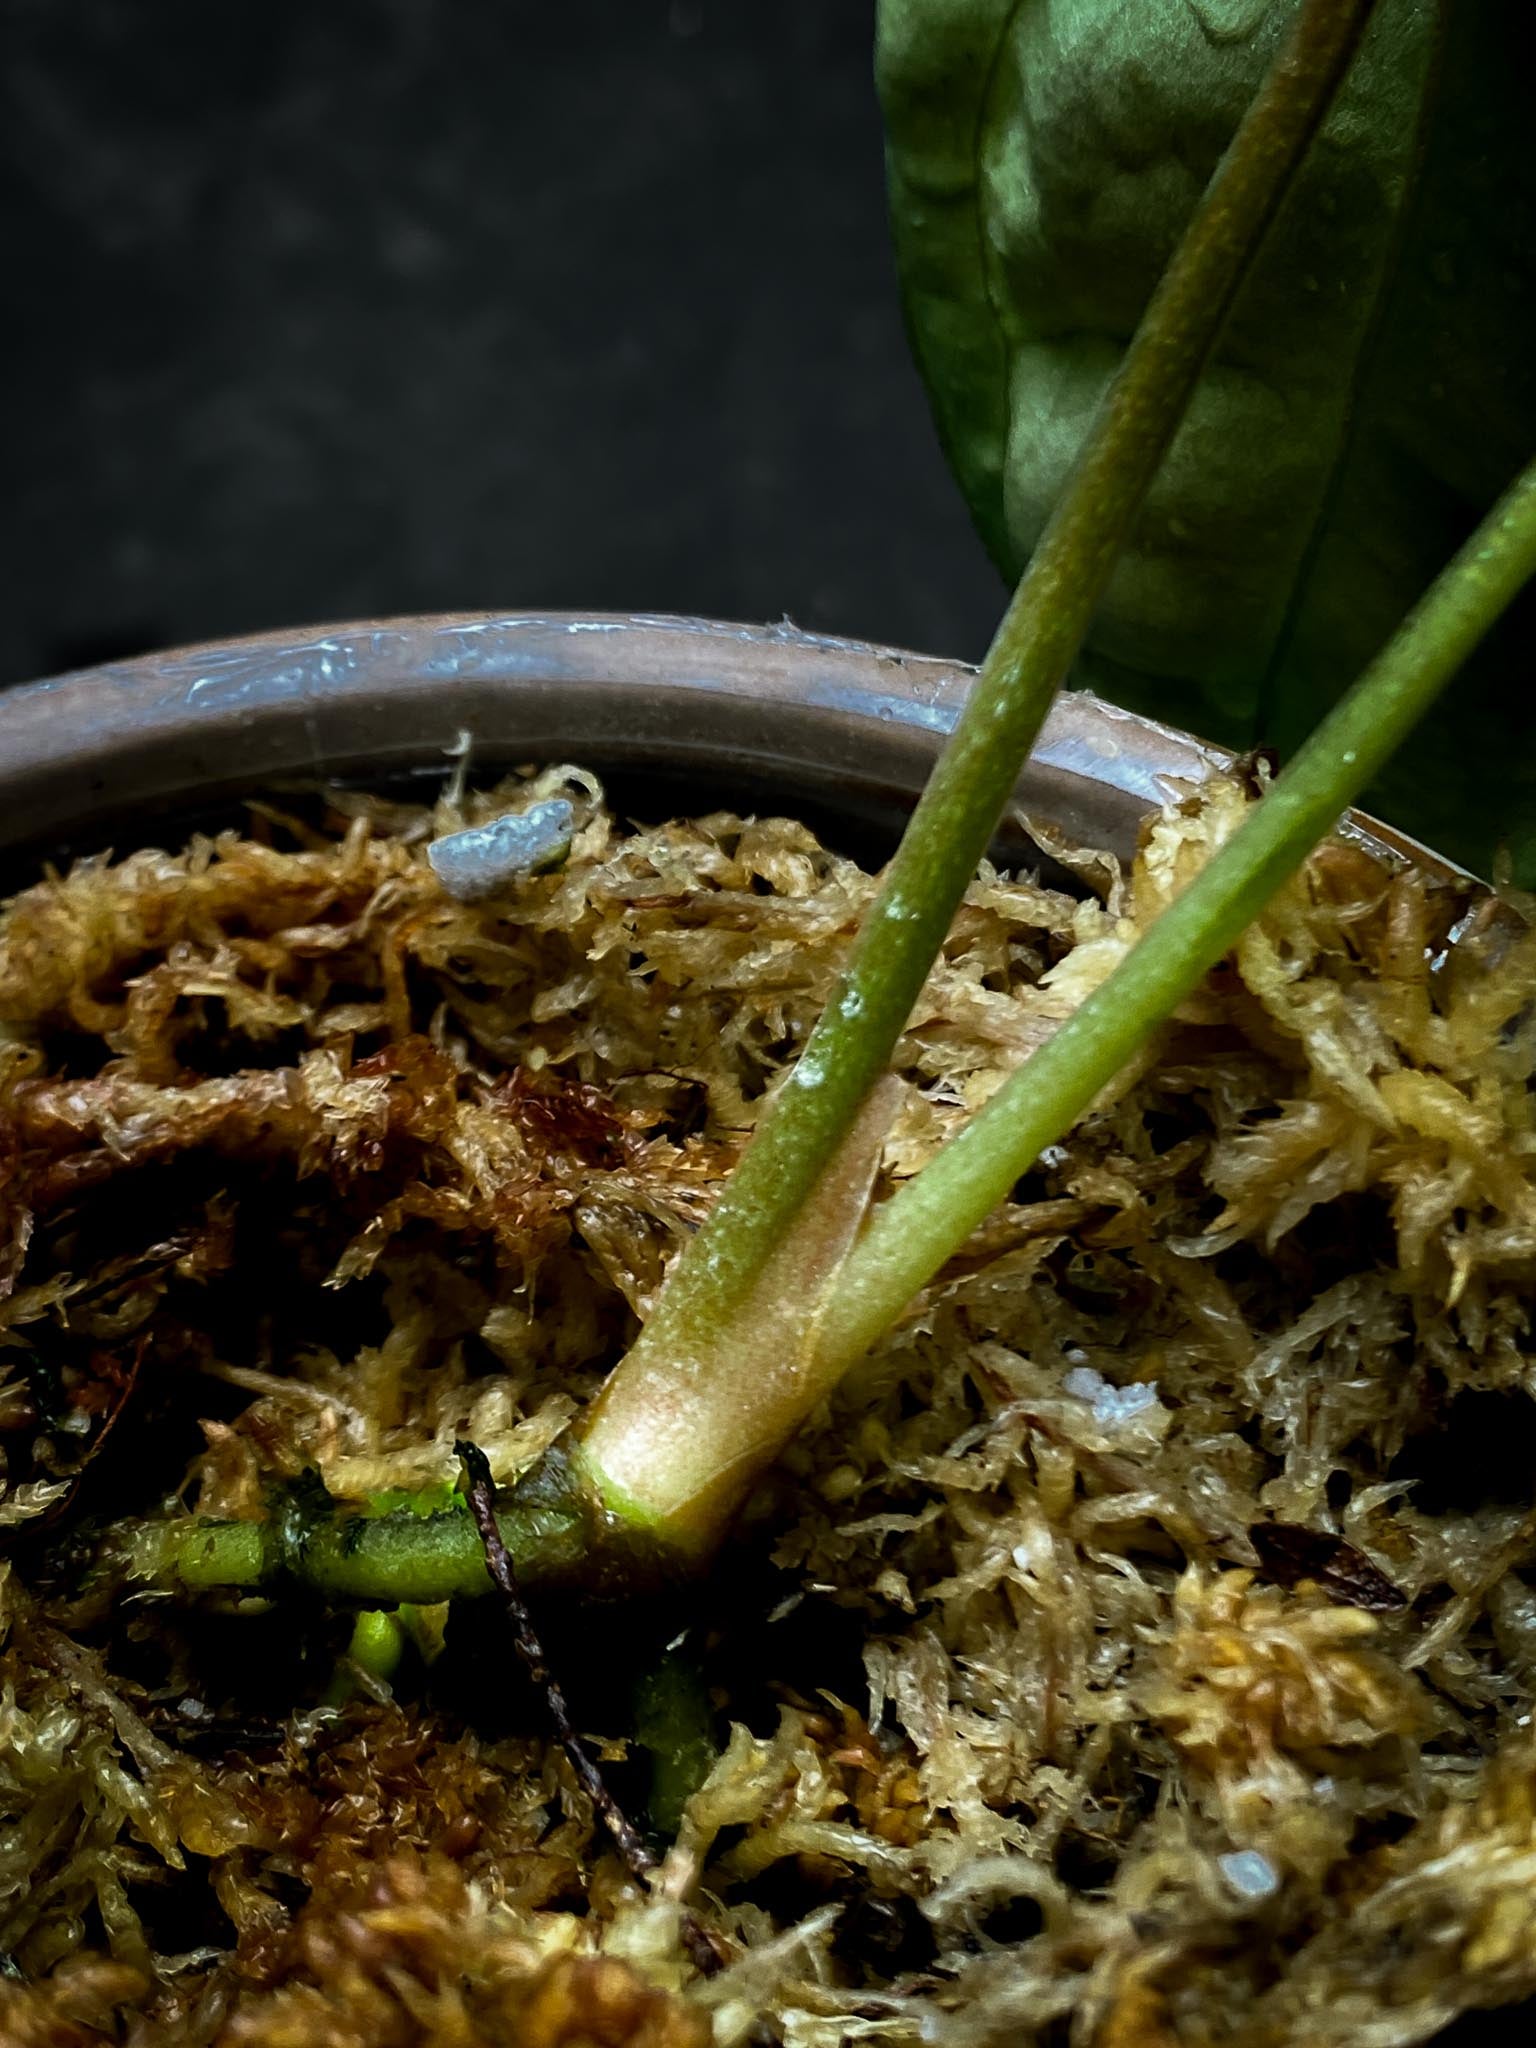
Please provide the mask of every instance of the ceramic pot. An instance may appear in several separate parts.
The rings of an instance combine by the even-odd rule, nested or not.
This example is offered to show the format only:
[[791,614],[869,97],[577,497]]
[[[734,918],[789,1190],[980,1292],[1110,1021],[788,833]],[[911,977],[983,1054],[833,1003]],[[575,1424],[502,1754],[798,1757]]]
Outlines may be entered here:
[[[962,703],[973,672],[964,665],[798,631],[662,617],[485,614],[400,619],[268,634],[146,656],[0,692],[0,840],[8,881],[23,875],[32,859],[172,838],[242,796],[328,776],[382,785],[439,777],[466,743],[478,773],[519,762],[573,760],[603,772],[622,807],[651,818],[714,806],[790,810],[848,849],[877,855],[893,839]],[[1143,815],[1231,758],[1185,735],[1076,691],[1060,697],[1019,783],[999,851],[1024,858],[1023,820],[1037,821],[1074,843],[1130,853]],[[1350,829],[1450,877],[1461,873],[1390,829],[1355,817]]]

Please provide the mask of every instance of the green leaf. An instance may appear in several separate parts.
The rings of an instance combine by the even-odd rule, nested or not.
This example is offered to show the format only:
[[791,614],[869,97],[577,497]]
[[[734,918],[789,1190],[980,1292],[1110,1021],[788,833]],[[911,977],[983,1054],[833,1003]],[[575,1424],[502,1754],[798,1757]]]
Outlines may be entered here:
[[[1360,670],[1536,445],[1536,154],[1516,31],[1524,0],[1382,0],[1351,74],[1243,293],[1097,618],[1078,677],[1114,698],[1237,746],[1268,740],[1288,753]],[[1028,557],[1149,293],[1292,14],[1289,0],[880,0],[878,78],[887,125],[892,218],[912,338],[946,449],[986,543],[1010,579]],[[1513,614],[1370,794],[1375,806],[1448,852],[1486,870],[1502,837],[1536,881],[1536,722],[1528,604]]]

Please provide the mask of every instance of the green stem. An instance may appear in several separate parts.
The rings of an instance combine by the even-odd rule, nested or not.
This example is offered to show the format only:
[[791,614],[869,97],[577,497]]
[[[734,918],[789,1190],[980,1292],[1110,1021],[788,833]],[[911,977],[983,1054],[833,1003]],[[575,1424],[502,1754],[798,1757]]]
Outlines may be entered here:
[[[198,1521],[171,1525],[163,1535],[166,1548],[157,1576],[175,1578],[188,1588],[265,1587],[289,1580],[330,1601],[429,1603],[491,1590],[479,1537],[467,1513],[456,1509],[422,1517],[408,1510],[385,1516],[336,1516],[311,1529],[300,1547],[288,1549],[276,1523]],[[507,1526],[507,1541],[532,1563],[537,1550],[522,1527]]]
[[[429,1604],[491,1591],[482,1541],[467,1508],[458,1505],[425,1515],[408,1506],[385,1514],[341,1513],[322,1497],[283,1507],[265,1522],[191,1519],[152,1526],[143,1536],[139,1568],[144,1575],[190,1589],[241,1588],[256,1590],[294,1583],[325,1599],[374,1607]],[[574,1485],[565,1459],[550,1455],[506,1499],[497,1520],[522,1577],[530,1584],[577,1575],[600,1584],[604,1565],[623,1545]]]
[[1534,460],[1457,555],[1376,661],[1313,733],[1271,790],[1119,966],[917,1177],[879,1208],[843,1267],[835,1293],[822,1314],[817,1374],[825,1388],[897,1319],[906,1305],[999,1203],[1044,1147],[1058,1139],[1239,938],[1277,888],[1382,766],[1528,578],[1536,571],[1536,465]]
[[976,679],[964,711],[917,807],[837,989],[787,1084],[764,1111],[752,1143],[712,1215],[672,1273],[651,1320],[658,1344],[690,1351],[708,1341],[751,1290],[762,1266],[830,1160],[862,1099],[887,1064],[1054,697],[1079,648],[1111,570],[1264,232],[1349,61],[1373,0],[1303,0],[1291,36],[1229,146],[1152,300]]

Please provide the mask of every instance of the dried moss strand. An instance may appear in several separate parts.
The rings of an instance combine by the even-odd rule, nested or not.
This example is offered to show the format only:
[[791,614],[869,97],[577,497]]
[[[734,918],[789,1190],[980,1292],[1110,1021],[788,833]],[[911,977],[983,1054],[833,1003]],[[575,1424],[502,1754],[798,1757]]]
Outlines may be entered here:
[[[550,1720],[573,1771],[615,1845],[629,1873],[639,1883],[646,1885],[658,1862],[614,1797],[592,1752],[576,1730],[564,1690],[554,1674],[521,1589],[495,1506],[495,1494],[488,1460],[476,1444],[461,1439],[454,1447],[466,1473],[468,1510],[482,1548],[484,1565],[512,1631],[515,1649],[531,1684],[542,1693]],[[697,1969],[707,1976],[718,1970],[722,1959],[702,1927],[687,1913],[681,1916],[680,1935]]]
[[655,1860],[607,1787],[595,1758],[575,1729],[564,1691],[553,1673],[525,1600],[496,1514],[494,1487],[487,1458],[476,1444],[461,1440],[454,1447],[465,1471],[467,1503],[487,1571],[511,1628],[514,1646],[531,1684],[541,1693],[558,1738],[576,1774],[632,1876],[642,1880],[654,1867]]
[[1281,883],[1381,767],[1536,569],[1536,465],[1532,462],[1436,582],[1377,660],[1312,735],[1272,789],[1119,967],[913,1181],[881,1207],[845,1265],[837,1293],[824,1312],[819,1367],[823,1387],[874,1342],[1008,1192],[1045,1146],[1061,1138],[1098,1094],[1237,940]]
[[830,1004],[717,1208],[674,1273],[652,1318],[659,1342],[686,1350],[706,1340],[741,1299],[829,1161],[858,1105],[887,1063],[1059,686],[1077,652],[1107,580],[1265,229],[1344,75],[1373,0],[1305,0],[1286,44],[1223,157],[1111,385],[1076,466],[985,659],[963,714],[915,813]]

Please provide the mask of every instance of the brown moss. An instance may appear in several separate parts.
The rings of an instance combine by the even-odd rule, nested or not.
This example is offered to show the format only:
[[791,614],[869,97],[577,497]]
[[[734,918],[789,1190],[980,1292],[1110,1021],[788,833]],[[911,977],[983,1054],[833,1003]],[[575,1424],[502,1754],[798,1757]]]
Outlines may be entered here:
[[[235,1664],[215,1686],[200,1634],[79,1542],[86,1512],[251,1514],[311,1466],[343,1500],[450,1481],[457,1435],[482,1444],[502,1482],[526,1468],[589,1400],[812,1025],[872,884],[795,823],[716,816],[626,831],[585,775],[557,770],[434,812],[349,798],[303,827],[264,813],[246,833],[49,877],[0,912],[0,1528],[57,1529],[0,1573],[0,1952],[0,2037],[23,2044],[621,2043],[872,2038],[973,2048],[1062,2028],[1107,2044],[1415,2043],[1460,2011],[1536,1994],[1530,1916],[1536,1483],[1480,1445],[1468,1418],[1494,1412],[1508,1441],[1536,1422],[1528,1300],[1536,1283],[1536,938],[1519,903],[1469,902],[1339,840],[1320,851],[1126,1081],[1033,1171],[784,1460],[748,1517],[741,1593],[716,1616],[729,1747],[689,1810],[660,1901],[637,1899],[546,1743],[478,1733],[440,1699],[320,1706],[323,1673],[255,1706],[265,1673]],[[1100,902],[985,871],[971,891],[896,1055],[906,1089],[882,1174],[906,1177],[1105,974],[1248,802],[1237,783],[1168,810]],[[445,896],[424,858],[430,833],[563,792],[578,814],[570,863],[473,907]],[[688,1887],[736,1959],[707,1987],[688,1981],[672,1894]],[[919,1932],[851,1961],[837,1922],[880,1908]],[[617,1698],[596,1734],[623,1737]]]
[[540,1940],[494,1908],[466,1882],[460,1869],[440,1858],[419,1862],[397,1855],[383,1860],[367,1878],[330,1888],[308,1906],[293,1928],[282,1984],[269,1995],[240,1997],[218,2037],[219,2048],[505,2048],[705,2048],[709,2032],[704,2014],[648,1981],[621,1957],[542,1952]]

